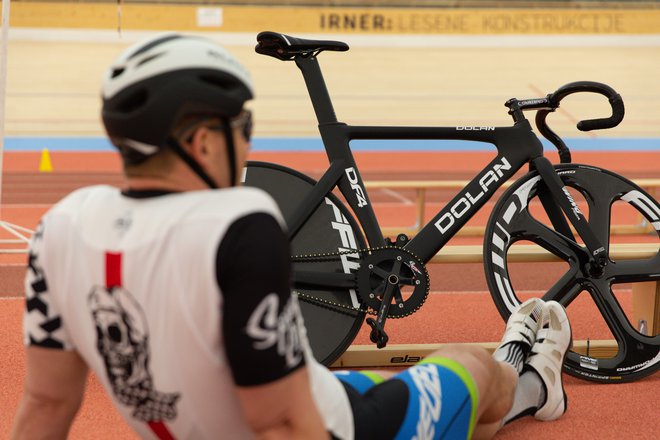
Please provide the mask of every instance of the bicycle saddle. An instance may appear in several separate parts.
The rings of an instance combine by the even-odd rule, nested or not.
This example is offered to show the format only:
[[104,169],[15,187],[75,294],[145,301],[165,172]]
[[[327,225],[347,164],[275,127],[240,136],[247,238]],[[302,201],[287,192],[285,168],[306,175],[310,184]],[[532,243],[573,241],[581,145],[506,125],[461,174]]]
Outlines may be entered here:
[[339,51],[347,51],[349,48],[347,44],[339,41],[321,40],[315,40],[292,37],[284,34],[266,31],[258,33],[257,38],[258,43],[255,48],[256,52],[261,54],[268,55],[283,60],[292,60],[296,55],[320,52],[324,50]]

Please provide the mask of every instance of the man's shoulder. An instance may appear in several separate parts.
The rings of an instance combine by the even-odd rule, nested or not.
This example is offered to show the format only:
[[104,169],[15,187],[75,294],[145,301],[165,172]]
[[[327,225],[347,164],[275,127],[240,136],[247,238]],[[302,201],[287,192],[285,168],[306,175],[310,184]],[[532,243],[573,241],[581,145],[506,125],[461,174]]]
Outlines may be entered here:
[[276,218],[279,222],[282,222],[282,216],[276,202],[265,191],[251,187],[238,187],[216,191],[203,191],[186,194],[192,199],[196,199],[195,208],[195,214],[201,216],[212,215],[216,215],[228,218],[239,218],[254,213],[264,213],[269,214]]
[[118,188],[108,185],[96,185],[79,188],[73,191],[54,204],[50,211],[51,213],[71,211],[76,211],[89,200],[93,198],[105,198],[116,197],[121,192]]

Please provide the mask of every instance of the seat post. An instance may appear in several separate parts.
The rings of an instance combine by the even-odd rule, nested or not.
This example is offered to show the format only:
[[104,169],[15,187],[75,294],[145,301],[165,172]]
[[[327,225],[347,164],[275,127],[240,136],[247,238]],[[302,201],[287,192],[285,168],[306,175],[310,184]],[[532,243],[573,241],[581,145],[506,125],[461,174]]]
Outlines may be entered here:
[[319,124],[336,123],[337,119],[330,96],[321,71],[317,58],[312,55],[307,56],[299,56],[295,57],[295,62],[302,72]]

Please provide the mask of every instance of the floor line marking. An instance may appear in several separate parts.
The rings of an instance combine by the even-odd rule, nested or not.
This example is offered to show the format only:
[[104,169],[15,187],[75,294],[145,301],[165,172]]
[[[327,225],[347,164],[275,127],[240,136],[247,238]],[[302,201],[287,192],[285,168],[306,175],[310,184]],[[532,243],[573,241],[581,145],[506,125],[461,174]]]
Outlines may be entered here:
[[5,209],[15,209],[36,208],[48,208],[53,206],[53,203],[9,203],[7,204],[2,204],[2,208]]
[[[412,205],[414,204],[412,200],[404,196],[398,192],[390,189],[388,188],[381,188],[381,192],[386,194],[400,201],[405,205]],[[387,203],[389,204],[393,202],[383,202],[381,203],[377,203],[378,205]]]

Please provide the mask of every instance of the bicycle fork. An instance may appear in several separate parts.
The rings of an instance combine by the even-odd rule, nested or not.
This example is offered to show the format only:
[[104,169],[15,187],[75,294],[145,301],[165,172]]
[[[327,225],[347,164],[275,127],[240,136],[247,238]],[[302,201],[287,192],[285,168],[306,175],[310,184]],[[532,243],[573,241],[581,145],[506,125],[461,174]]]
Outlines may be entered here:
[[541,155],[531,161],[550,193],[550,198],[538,195],[555,229],[570,239],[573,238],[571,231],[564,218],[562,212],[566,215],[578,234],[583,239],[588,251],[588,271],[591,276],[598,277],[602,275],[603,269],[608,263],[607,251],[603,243],[597,238],[588,222],[588,220],[579,208],[549,160]]

